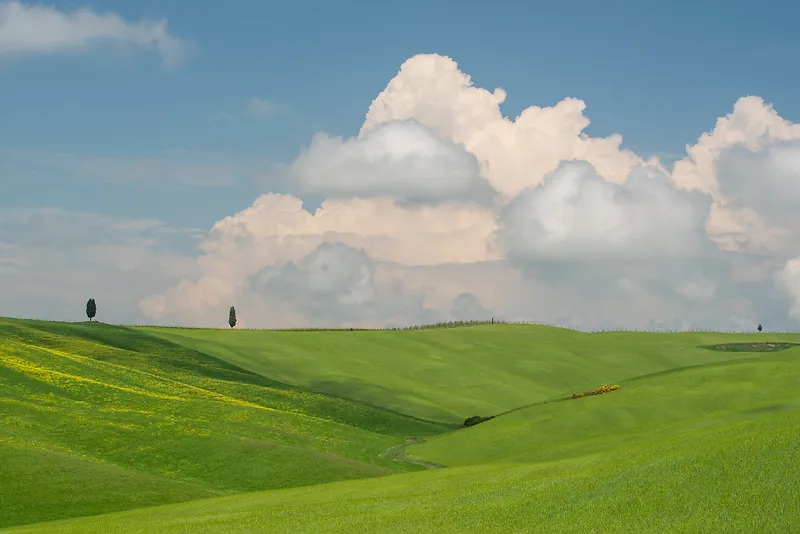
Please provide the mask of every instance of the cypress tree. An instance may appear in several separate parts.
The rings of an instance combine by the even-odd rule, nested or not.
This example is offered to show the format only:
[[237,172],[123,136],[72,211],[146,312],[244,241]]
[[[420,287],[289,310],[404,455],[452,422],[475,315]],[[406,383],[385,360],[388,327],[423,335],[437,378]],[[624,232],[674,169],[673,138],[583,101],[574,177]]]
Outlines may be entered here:
[[86,314],[90,322],[96,315],[97,310],[95,300],[91,297],[86,304]]

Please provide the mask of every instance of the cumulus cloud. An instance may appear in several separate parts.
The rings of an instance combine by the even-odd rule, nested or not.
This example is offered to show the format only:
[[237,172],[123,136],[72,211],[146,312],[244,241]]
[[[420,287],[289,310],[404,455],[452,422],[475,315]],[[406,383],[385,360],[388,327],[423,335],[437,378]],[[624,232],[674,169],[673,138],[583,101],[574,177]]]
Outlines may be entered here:
[[490,202],[494,195],[492,187],[481,177],[477,159],[451,140],[438,137],[427,128],[412,120],[383,123],[361,137],[348,139],[319,134],[314,137],[308,150],[301,154],[286,170],[284,178],[291,189],[301,194],[323,195],[329,198],[372,197],[384,196],[411,203],[428,203],[458,201]]
[[508,258],[539,284],[548,287],[569,287],[569,291],[559,290],[560,300],[577,306],[580,299],[593,302],[593,311],[575,309],[572,319],[594,328],[609,327],[597,313],[602,302],[604,310],[619,308],[619,301],[627,301],[628,309],[650,308],[650,318],[660,321],[668,320],[661,315],[675,297],[697,303],[713,298],[717,290],[717,278],[713,270],[721,267],[713,260],[717,249],[703,230],[711,201],[705,195],[682,192],[670,186],[666,176],[652,168],[635,168],[625,184],[604,181],[587,162],[565,162],[538,187],[526,190],[510,202],[501,215],[501,234]]
[[523,261],[557,260],[574,262],[603,259],[646,259],[659,260],[697,254],[708,248],[710,242],[705,232],[705,220],[709,214],[710,200],[702,195],[681,192],[670,186],[666,177],[660,171],[641,167],[634,170],[626,183],[617,184],[603,180],[589,163],[583,162],[568,162],[546,177],[542,186],[528,189],[510,202],[501,216],[505,246],[509,257]]
[[[364,250],[339,243],[321,243],[306,255],[278,266],[265,267],[240,280],[240,291],[225,291],[230,288],[220,279],[214,280],[222,283],[215,286],[210,278],[203,278],[196,286],[183,281],[166,296],[158,294],[151,295],[141,302],[141,309],[145,314],[158,318],[179,318],[190,324],[201,326],[219,325],[229,304],[236,304],[240,327],[309,327],[356,326],[383,327],[389,324],[400,326],[443,320],[444,315],[426,306],[424,293],[407,286],[403,277],[370,258]],[[184,309],[177,310],[173,307],[176,301],[191,304]]]
[[588,137],[584,102],[570,97],[548,107],[530,106],[513,120],[501,115],[505,91],[477,88],[449,57],[422,54],[408,60],[371,105],[356,139],[319,134],[306,151],[284,169],[285,188],[297,195],[314,194],[329,197],[314,214],[304,210],[298,196],[265,193],[246,209],[218,222],[201,243],[195,274],[141,301],[142,310],[153,318],[192,325],[208,320],[205,310],[242,302],[252,326],[299,326],[339,321],[350,325],[433,320],[489,315],[512,320],[530,320],[583,328],[751,328],[759,322],[787,326],[792,297],[799,302],[793,236],[798,173],[796,158],[798,129],[757,97],[744,97],[668,171],[657,158],[644,158],[621,148],[622,136]]
[[81,51],[102,43],[114,43],[135,46],[156,51],[161,57],[165,66],[174,67],[184,59],[186,43],[169,33],[166,19],[156,20],[145,19],[132,23],[113,13],[97,13],[87,6],[70,12],[61,11],[55,8],[38,4],[24,4],[19,1],[13,0],[0,3],[0,56],[26,54]]
[[312,214],[302,208],[302,200],[290,195],[264,194],[247,209],[217,222],[200,246],[206,254],[205,266],[212,267],[212,258],[221,258],[233,252],[249,250],[248,257],[254,258],[257,265],[271,265],[297,260],[324,241],[336,241],[365,249],[371,257],[381,261],[392,261],[411,265],[449,263],[466,263],[499,257],[491,241],[497,223],[492,213],[478,206],[453,203],[434,206],[400,207],[394,200],[385,198],[369,199],[358,198],[326,201]]
[[582,100],[567,98],[551,107],[528,106],[514,121],[504,117],[499,109],[506,97],[506,92],[498,88],[491,92],[474,86],[470,76],[460,71],[456,62],[447,57],[432,54],[414,56],[405,62],[398,73],[372,103],[360,133],[362,139],[381,124],[394,121],[413,119],[429,128],[438,135],[462,145],[477,158],[493,188],[510,197],[541,182],[545,175],[555,170],[561,161],[577,159],[590,162],[607,181],[624,182],[632,166],[642,163],[641,159],[630,151],[620,149],[622,137],[616,134],[606,138],[591,138],[583,132],[590,122],[583,112],[586,106]]
[[750,222],[754,229],[739,232],[753,247],[767,246],[777,253],[783,251],[788,255],[800,253],[800,240],[793,230],[800,227],[800,138],[789,141],[778,141],[755,150],[742,146],[734,146],[721,153],[716,162],[720,193],[730,211],[737,210],[739,224]]
[[786,317],[787,303],[775,289],[768,274],[778,267],[761,257],[750,257],[720,249],[705,231],[712,199],[701,192],[675,189],[665,174],[655,168],[635,167],[623,185],[605,181],[586,162],[565,162],[540,187],[529,189],[510,202],[501,215],[502,235],[508,258],[526,274],[527,284],[536,288],[545,310],[534,312],[548,322],[563,320],[587,329],[604,329],[618,327],[679,329],[699,326],[723,329],[750,327],[760,321],[788,327]]
[[302,259],[323,243],[340,243],[363,250],[375,261],[412,265],[433,265],[447,263],[470,263],[499,258],[499,250],[493,246],[493,236],[497,228],[493,213],[475,205],[446,204],[435,206],[402,207],[391,199],[354,199],[325,201],[313,215],[303,209],[301,200],[290,195],[266,194],[258,198],[251,207],[217,222],[199,246],[203,253],[198,260],[198,268],[202,274],[197,280],[185,279],[162,294],[151,295],[142,302],[142,310],[149,316],[159,319],[167,318],[195,325],[205,317],[198,311],[210,306],[220,306],[242,293],[249,278],[264,268],[282,266]]
[[685,157],[675,163],[671,176],[678,188],[699,190],[710,194],[715,200],[708,223],[708,232],[721,246],[729,250],[776,253],[799,244],[787,241],[800,219],[789,220],[785,206],[796,196],[796,184],[800,183],[797,166],[800,126],[780,117],[776,110],[759,97],[749,96],[738,99],[731,113],[718,119],[713,129],[700,135],[696,144],[687,147]]
[[253,275],[248,282],[249,294],[257,297],[255,307],[249,300],[244,301],[248,307],[258,311],[257,303],[269,303],[270,308],[288,311],[304,317],[308,324],[313,326],[362,325],[381,327],[391,321],[412,323],[426,315],[423,305],[423,297],[392,284],[379,285],[376,280],[376,267],[372,259],[362,250],[338,243],[323,243],[297,262],[291,262],[280,268],[267,268]]
[[781,141],[800,139],[800,124],[793,124],[779,116],[772,106],[764,102],[762,98],[754,96],[739,98],[731,113],[718,119],[714,128],[710,131],[702,134],[695,145],[686,147],[687,156],[675,163],[672,173],[673,180],[679,187],[704,191],[724,200],[719,189],[718,173],[715,167],[717,160],[722,153],[733,147],[742,147],[752,151],[757,151]]

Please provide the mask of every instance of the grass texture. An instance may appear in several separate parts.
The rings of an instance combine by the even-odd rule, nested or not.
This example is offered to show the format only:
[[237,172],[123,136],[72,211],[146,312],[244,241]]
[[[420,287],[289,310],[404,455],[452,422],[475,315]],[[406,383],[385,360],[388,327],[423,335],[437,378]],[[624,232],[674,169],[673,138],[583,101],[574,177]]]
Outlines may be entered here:
[[[0,319],[0,528],[5,532],[126,533],[149,532],[729,532],[800,532],[800,346],[800,334],[658,334],[618,332],[590,334],[539,326],[491,325],[436,330],[292,332],[137,328]],[[610,393],[572,399],[572,393],[590,391],[604,384],[620,385]],[[496,416],[466,429],[459,424],[472,415]]]
[[416,419],[362,403],[310,393],[272,381],[196,352],[127,328],[96,324],[63,324],[0,320],[0,458],[4,467],[0,483],[0,526],[109,511],[259,489],[278,488],[381,475],[422,467],[384,459],[379,454],[408,436],[439,434],[449,427]]

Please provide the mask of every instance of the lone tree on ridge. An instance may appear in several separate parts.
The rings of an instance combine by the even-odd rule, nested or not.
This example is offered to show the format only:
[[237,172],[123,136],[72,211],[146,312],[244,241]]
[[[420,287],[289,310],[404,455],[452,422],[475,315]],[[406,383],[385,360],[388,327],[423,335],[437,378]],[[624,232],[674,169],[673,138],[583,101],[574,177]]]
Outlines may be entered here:
[[761,324],[759,324],[757,328],[757,329],[760,333],[762,330],[763,329]]
[[231,306],[229,312],[229,318],[228,322],[231,328],[233,328],[236,324],[237,320],[236,318],[236,314],[234,306]]
[[86,308],[86,314],[90,322],[96,315],[97,310],[95,301],[92,297],[87,301]]

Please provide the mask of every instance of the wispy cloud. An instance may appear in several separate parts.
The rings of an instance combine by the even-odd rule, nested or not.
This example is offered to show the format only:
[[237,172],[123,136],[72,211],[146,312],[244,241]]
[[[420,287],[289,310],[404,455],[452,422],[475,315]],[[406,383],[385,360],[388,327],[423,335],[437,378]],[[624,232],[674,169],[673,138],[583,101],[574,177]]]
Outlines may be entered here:
[[242,163],[220,155],[171,150],[145,157],[116,157],[20,150],[0,150],[0,180],[10,180],[33,172],[40,176],[49,174],[83,180],[92,180],[110,183],[137,183],[143,186],[156,188],[193,187],[227,187],[257,179],[262,166],[257,162]]
[[276,115],[286,111],[286,107],[282,105],[270,100],[255,97],[248,100],[246,108],[249,115],[256,117],[264,117]]
[[30,209],[4,208],[0,216],[0,316],[38,317],[61,320],[82,320],[85,299],[95,297],[106,322],[138,323],[146,319],[138,313],[136,304],[141,297],[178,280],[196,268],[191,258],[178,252],[193,246],[200,232],[196,229],[170,227],[157,220],[120,218],[98,213],[74,212],[56,208],[43,207]]
[[135,22],[127,21],[116,13],[98,13],[87,7],[68,12],[39,4],[27,4],[15,0],[0,3],[0,56],[84,51],[103,42],[111,42],[153,50],[160,55],[166,67],[175,67],[183,61],[186,53],[186,43],[168,32],[166,19],[155,20],[143,19]]

